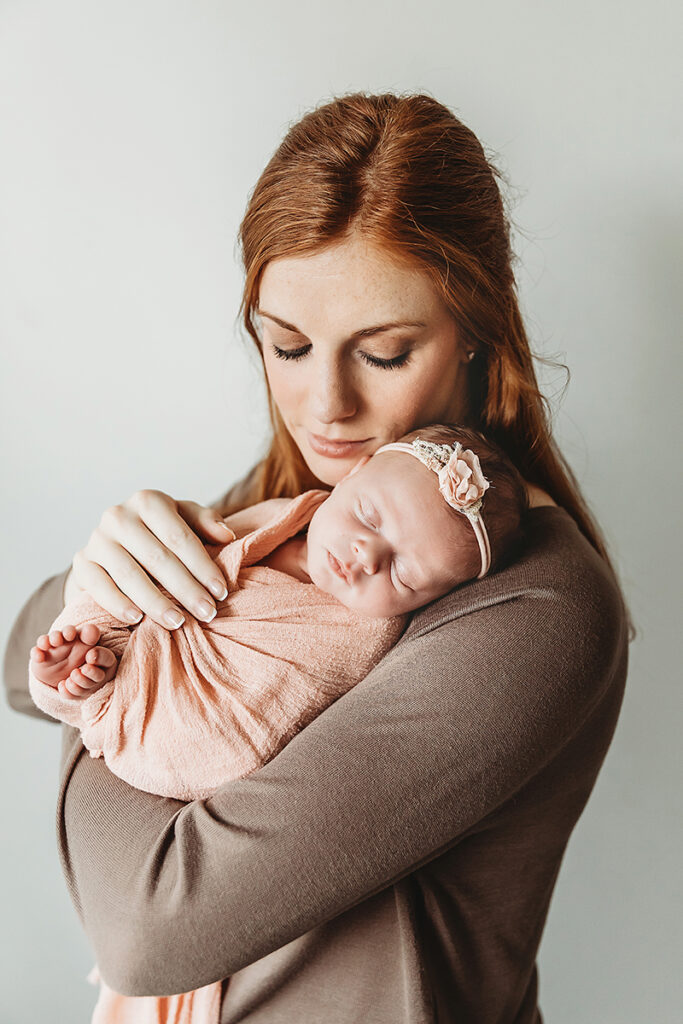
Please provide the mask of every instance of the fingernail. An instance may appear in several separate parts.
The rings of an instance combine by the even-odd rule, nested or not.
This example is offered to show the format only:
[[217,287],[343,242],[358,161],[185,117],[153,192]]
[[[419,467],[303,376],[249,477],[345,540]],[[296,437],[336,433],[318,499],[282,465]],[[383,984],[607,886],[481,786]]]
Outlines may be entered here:
[[220,600],[224,599],[227,595],[227,588],[224,582],[217,579],[210,581],[208,586],[213,595]]
[[185,622],[184,618],[177,610],[169,610],[164,614],[163,619],[166,624],[172,628],[178,628]]
[[217,612],[216,608],[207,601],[201,601],[197,606],[197,610],[198,614],[197,617],[206,622],[210,622],[215,616]]
[[140,622],[143,616],[141,612],[131,610],[127,610],[124,615],[125,620],[133,624]]
[[216,524],[224,529],[232,535],[234,535],[234,531],[223,522],[219,522]]

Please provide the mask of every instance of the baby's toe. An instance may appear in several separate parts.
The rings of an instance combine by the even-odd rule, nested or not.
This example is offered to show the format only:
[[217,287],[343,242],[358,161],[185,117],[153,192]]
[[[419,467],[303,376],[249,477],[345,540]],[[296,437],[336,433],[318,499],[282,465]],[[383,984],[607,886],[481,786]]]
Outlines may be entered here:
[[113,652],[108,648],[101,646],[96,646],[86,653],[86,661],[91,664],[100,666],[104,668],[110,667],[115,664],[116,658]]
[[96,644],[100,637],[100,629],[95,625],[90,623],[83,626],[80,631],[80,638],[85,644],[92,645]]
[[40,647],[34,646],[31,650],[30,655],[30,659],[37,663],[42,663],[45,659],[45,653]]
[[75,639],[77,635],[77,631],[74,625],[69,624],[63,628],[62,632],[65,642],[71,642]]
[[65,681],[65,686],[69,693],[75,696],[81,696],[88,692],[87,687],[89,681],[84,677],[79,669],[74,669]]
[[38,637],[36,646],[43,651],[48,651],[51,646],[49,637],[46,633]]
[[103,669],[95,665],[88,664],[81,668],[81,675],[86,677],[86,683],[88,679],[94,683],[102,682],[105,673]]
[[50,632],[49,637],[50,644],[54,647],[58,647],[63,645],[64,641],[62,634],[60,630],[54,630]]

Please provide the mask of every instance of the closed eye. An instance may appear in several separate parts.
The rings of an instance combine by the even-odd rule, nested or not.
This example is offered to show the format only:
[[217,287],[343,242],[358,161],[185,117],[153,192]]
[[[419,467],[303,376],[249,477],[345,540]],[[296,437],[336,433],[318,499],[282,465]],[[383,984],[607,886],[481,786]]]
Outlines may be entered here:
[[395,562],[392,561],[391,572],[392,578],[398,582],[402,588],[407,589],[413,593],[413,588],[403,581],[399,575],[396,566]]
[[[407,363],[411,353],[408,351],[390,359],[382,359],[363,352],[358,352],[362,359],[369,365],[378,368],[390,370],[399,368]],[[284,360],[299,360],[305,357],[310,349],[310,345],[304,346],[297,349],[283,349],[273,344],[272,347],[274,355],[278,358]]]
[[297,360],[303,358],[306,354],[310,346],[305,346],[299,349],[294,350],[282,349],[273,344],[272,347],[274,353],[277,358],[285,360]]
[[369,354],[361,352],[360,355],[367,364],[384,369],[395,369],[403,366],[407,363],[410,356],[410,352],[406,352],[391,359],[381,359],[377,357],[370,356]]
[[362,507],[358,506],[355,512],[356,517],[362,525],[368,528],[373,530],[377,530],[378,528],[369,518],[363,511]]

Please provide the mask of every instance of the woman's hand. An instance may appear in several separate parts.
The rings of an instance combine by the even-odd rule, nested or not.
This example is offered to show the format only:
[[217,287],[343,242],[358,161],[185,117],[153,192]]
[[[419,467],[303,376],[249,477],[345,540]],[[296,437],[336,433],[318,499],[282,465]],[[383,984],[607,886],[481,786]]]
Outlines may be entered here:
[[184,617],[178,607],[161,594],[154,581],[158,581],[181,606],[202,621],[210,622],[216,612],[214,597],[221,601],[227,594],[227,586],[220,570],[205,549],[200,536],[210,543],[225,543],[234,539],[234,532],[224,524],[216,510],[191,501],[177,501],[159,490],[140,490],[126,501],[107,509],[85,547],[75,554],[65,588],[65,598],[67,602],[79,592],[86,592],[111,615],[125,622],[139,622],[144,613],[160,625],[170,629],[182,625]]

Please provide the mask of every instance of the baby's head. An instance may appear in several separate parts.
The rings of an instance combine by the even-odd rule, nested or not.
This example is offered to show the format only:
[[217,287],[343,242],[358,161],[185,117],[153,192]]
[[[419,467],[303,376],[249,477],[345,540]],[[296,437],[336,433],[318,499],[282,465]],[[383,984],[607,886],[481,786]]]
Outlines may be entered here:
[[[463,427],[434,425],[407,433],[400,442],[416,450],[412,443],[417,439],[452,448],[458,443],[463,447],[459,463],[451,459],[448,481],[442,487],[456,505],[481,492],[480,525],[476,525],[477,511],[470,509],[470,517],[450,505],[441,489],[437,472],[405,450],[379,450],[371,458],[365,457],[340,481],[312,517],[308,530],[307,565],[311,581],[353,610],[375,617],[389,617],[409,612],[445,594],[458,585],[500,567],[510,556],[521,535],[521,521],[528,502],[521,476],[501,450],[478,432]],[[487,486],[477,488],[477,458]],[[462,479],[458,464],[467,477],[467,467],[475,469],[472,477]],[[424,458],[425,447],[417,447]]]

